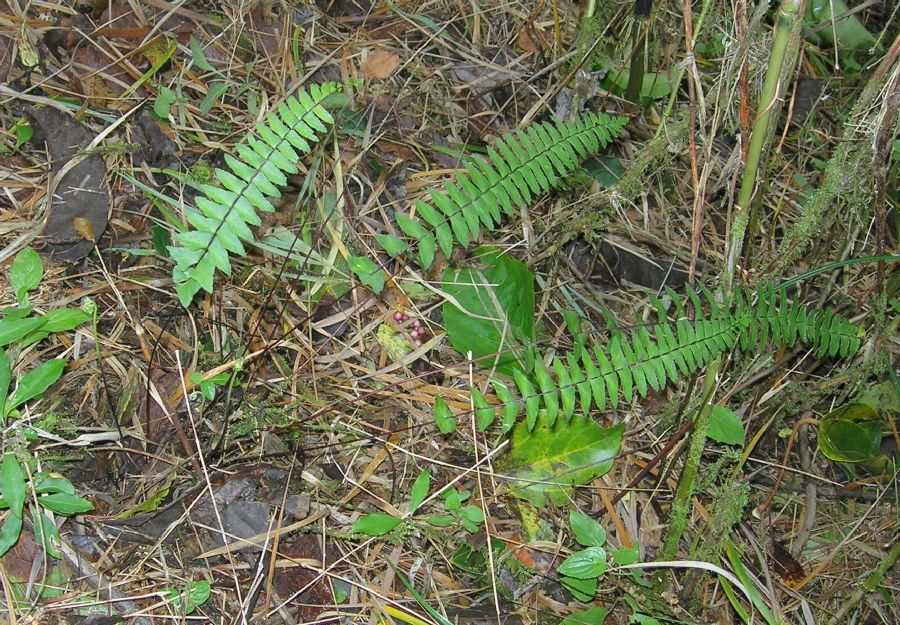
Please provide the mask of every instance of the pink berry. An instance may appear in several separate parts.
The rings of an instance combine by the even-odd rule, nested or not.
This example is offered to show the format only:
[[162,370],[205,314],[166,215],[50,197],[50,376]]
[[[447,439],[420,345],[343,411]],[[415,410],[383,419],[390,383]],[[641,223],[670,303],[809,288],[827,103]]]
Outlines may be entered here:
[[401,319],[404,323],[405,322],[409,320],[409,316],[405,314],[402,314]]
[[398,312],[395,312],[393,315],[393,319],[396,321],[401,321],[403,316],[402,313]]
[[422,341],[418,339],[417,338],[414,342],[414,344],[417,348],[422,346]]
[[412,325],[413,328],[419,328],[420,324],[420,322],[417,318],[416,320],[413,320]]
[[417,329],[417,333],[420,337],[425,335],[426,329],[423,327],[418,327]]

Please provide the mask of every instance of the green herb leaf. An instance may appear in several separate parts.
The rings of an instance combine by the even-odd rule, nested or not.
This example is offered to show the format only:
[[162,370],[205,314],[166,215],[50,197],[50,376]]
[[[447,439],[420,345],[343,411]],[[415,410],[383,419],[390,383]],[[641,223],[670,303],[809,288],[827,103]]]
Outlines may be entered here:
[[447,435],[453,433],[456,429],[457,425],[457,421],[451,410],[442,397],[438,396],[435,400],[433,413],[435,422],[441,434]]
[[410,494],[410,501],[409,506],[410,510],[410,514],[414,514],[427,496],[430,486],[430,482],[431,478],[430,474],[427,470],[423,470],[413,483]]
[[590,609],[568,615],[559,625],[602,625],[610,612],[610,609],[598,606],[590,608]]
[[26,484],[25,475],[19,463],[13,454],[7,453],[4,456],[0,470],[0,492],[7,503],[9,507],[11,515],[21,518],[23,516],[24,504],[26,496]]
[[569,517],[570,524],[575,540],[581,545],[587,547],[595,546],[600,547],[604,545],[606,541],[606,531],[596,520],[576,510],[571,510]]
[[562,562],[558,568],[558,574],[579,579],[583,579],[596,578],[605,573],[608,569],[605,550],[600,547],[590,547],[568,557]]
[[348,259],[348,264],[352,272],[359,278],[362,283],[370,288],[376,293],[380,293],[384,289],[385,273],[375,261],[368,257],[350,256]]
[[64,516],[71,516],[89,511],[94,509],[93,505],[90,501],[78,496],[65,493],[56,493],[44,496],[38,498],[38,503],[50,510]]
[[745,438],[745,434],[743,426],[739,417],[731,410],[725,406],[713,405],[710,417],[710,424],[708,432],[708,436],[712,439],[723,444],[734,445],[743,445]]
[[358,533],[365,534],[369,536],[381,536],[390,532],[401,523],[401,519],[391,515],[380,513],[375,513],[366,515],[357,520],[351,529],[351,533]]
[[10,284],[21,307],[28,304],[27,293],[37,288],[40,284],[43,274],[43,265],[39,255],[33,248],[25,248],[18,253],[12,263],[10,270]]
[[43,363],[23,376],[13,394],[9,397],[6,409],[8,412],[30,400],[38,397],[60,378],[66,363],[66,359],[54,359]]

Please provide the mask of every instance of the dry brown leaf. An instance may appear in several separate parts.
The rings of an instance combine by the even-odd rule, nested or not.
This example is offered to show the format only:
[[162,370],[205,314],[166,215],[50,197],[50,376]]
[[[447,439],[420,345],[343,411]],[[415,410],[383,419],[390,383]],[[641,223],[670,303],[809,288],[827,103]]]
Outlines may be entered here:
[[388,50],[379,49],[373,52],[367,59],[363,66],[363,72],[366,77],[370,79],[387,79],[396,69],[400,63],[400,57],[395,53]]

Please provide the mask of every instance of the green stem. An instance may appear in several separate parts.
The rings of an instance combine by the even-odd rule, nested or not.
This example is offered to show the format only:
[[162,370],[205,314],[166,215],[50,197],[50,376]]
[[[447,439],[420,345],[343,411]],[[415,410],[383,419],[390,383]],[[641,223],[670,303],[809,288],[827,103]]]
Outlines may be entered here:
[[640,95],[645,70],[647,35],[649,30],[649,17],[652,4],[651,0],[635,0],[634,7],[633,46],[629,74],[629,78],[625,94],[626,99],[636,104],[640,104]]
[[849,600],[843,602],[841,607],[835,615],[828,621],[828,625],[837,625],[837,623],[845,622],[846,615],[860,603],[866,594],[873,592],[887,573],[895,564],[900,556],[900,540],[895,540],[890,551],[871,575],[865,581],[862,588],[856,590]]
[[751,134],[747,158],[742,175],[741,184],[735,208],[729,247],[723,279],[723,286],[730,291],[736,266],[741,256],[743,243],[751,216],[751,204],[755,191],[764,149],[768,141],[770,124],[773,111],[777,111],[785,90],[783,83],[796,60],[797,54],[787,55],[789,48],[795,50],[799,35],[799,27],[806,0],[784,0],[777,14],[774,39],[765,81],[758,105],[756,119]]
[[709,427],[712,408],[711,400],[716,386],[716,380],[721,364],[721,356],[712,361],[706,371],[703,393],[703,403],[695,420],[690,444],[685,464],[679,481],[668,522],[669,525],[659,559],[665,561],[675,559],[680,542],[687,526],[691,502]]

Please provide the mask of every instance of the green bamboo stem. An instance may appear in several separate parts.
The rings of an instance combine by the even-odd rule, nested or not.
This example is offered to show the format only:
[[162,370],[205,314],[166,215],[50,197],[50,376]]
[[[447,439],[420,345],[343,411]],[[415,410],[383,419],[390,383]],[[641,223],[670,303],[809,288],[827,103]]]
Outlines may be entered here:
[[765,147],[769,139],[769,130],[773,112],[778,110],[786,90],[782,78],[788,76],[797,58],[797,54],[788,55],[788,49],[796,50],[796,43],[799,39],[799,29],[806,0],[784,0],[777,13],[774,39],[765,81],[758,105],[756,119],[751,134],[747,158],[742,175],[741,183],[735,208],[722,286],[726,292],[730,292],[735,270],[741,255],[747,228],[752,216],[752,203]]

